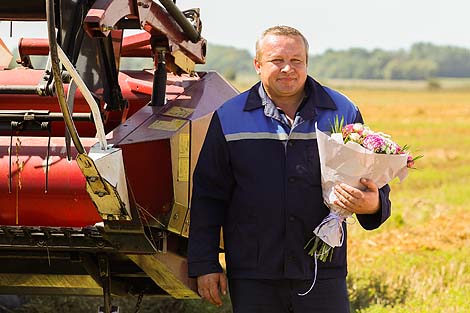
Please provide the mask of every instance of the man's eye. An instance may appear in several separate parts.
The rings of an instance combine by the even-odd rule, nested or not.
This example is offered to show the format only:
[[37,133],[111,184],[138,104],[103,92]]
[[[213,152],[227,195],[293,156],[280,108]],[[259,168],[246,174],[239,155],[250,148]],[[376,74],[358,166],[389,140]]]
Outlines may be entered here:
[[283,62],[283,60],[281,59],[273,59],[271,62],[275,64],[279,64]]
[[298,59],[294,59],[293,58],[292,63],[297,64],[301,64],[302,62],[302,60]]

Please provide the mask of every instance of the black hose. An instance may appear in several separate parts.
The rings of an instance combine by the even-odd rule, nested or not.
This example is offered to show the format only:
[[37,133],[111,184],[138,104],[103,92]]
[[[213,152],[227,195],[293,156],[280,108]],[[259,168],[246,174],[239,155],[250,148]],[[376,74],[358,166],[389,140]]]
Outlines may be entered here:
[[174,3],[172,0],[160,0],[161,3],[172,17],[174,18],[178,25],[182,28],[184,32],[193,43],[197,43],[200,39],[200,35],[198,32]]
[[39,94],[37,88],[37,86],[27,85],[1,85],[0,88],[0,94],[20,94],[24,95],[29,94]]
[[165,55],[164,51],[158,51],[158,61],[157,66],[154,73],[152,94],[150,106],[161,106],[165,105],[166,101],[166,90],[167,74],[165,62]]
[[84,147],[81,143],[66,102],[66,99],[64,89],[61,78],[59,63],[59,59],[57,49],[57,45],[55,29],[55,23],[54,0],[46,0],[46,13],[48,33],[50,52],[52,73],[54,78],[54,83],[59,105],[63,115],[65,124],[70,134],[75,147],[78,153],[83,154],[85,153]]

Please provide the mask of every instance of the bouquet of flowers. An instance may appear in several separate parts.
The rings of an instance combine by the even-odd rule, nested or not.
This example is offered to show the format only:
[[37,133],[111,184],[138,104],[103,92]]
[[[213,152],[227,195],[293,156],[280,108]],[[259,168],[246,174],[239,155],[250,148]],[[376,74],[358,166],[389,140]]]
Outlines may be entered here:
[[339,121],[336,117],[331,136],[329,136],[316,128],[316,132],[321,168],[321,179],[324,202],[330,210],[329,214],[313,231],[314,235],[305,246],[311,256],[322,261],[326,261],[332,257],[334,247],[340,247],[343,243],[343,230],[342,223],[353,214],[334,204],[336,197],[334,193],[334,186],[340,183],[345,183],[353,187],[364,190],[364,186],[359,182],[361,178],[367,178],[373,180],[380,188],[397,176],[401,182],[407,175],[408,168],[414,168],[414,163],[420,156],[413,158],[409,152],[407,146],[400,146],[392,140],[390,135],[379,132],[375,132],[365,125],[359,123],[346,125],[342,128],[343,120]]

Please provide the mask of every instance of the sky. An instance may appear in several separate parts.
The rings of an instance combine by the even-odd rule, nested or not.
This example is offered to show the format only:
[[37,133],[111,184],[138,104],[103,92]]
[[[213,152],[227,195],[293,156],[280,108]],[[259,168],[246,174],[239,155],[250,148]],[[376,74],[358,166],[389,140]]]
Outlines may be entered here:
[[[428,42],[440,45],[450,45],[470,48],[470,0],[322,0],[238,0],[234,1],[214,0],[177,0],[176,4],[182,9],[200,7],[203,26],[203,35],[209,43],[225,45],[247,50],[254,55],[254,43],[263,30],[273,25],[288,25],[299,29],[307,38],[310,44],[310,54],[322,53],[328,49],[340,50],[358,46],[370,50],[377,48],[388,50],[407,49],[415,42]],[[47,32],[44,24],[39,25],[28,22],[13,22],[13,34],[25,37],[44,37]],[[0,37],[12,48],[19,40],[9,38],[10,22],[0,22]]]

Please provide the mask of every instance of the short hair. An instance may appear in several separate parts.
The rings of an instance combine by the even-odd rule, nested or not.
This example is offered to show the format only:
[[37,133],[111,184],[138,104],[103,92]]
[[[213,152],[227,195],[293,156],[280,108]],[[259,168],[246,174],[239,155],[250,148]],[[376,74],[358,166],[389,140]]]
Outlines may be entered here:
[[263,32],[256,42],[256,60],[260,60],[261,55],[260,48],[259,44],[262,39],[268,35],[287,36],[297,36],[301,37],[304,43],[306,51],[306,57],[308,61],[308,56],[309,46],[308,42],[304,35],[298,30],[292,27],[283,25],[278,25],[269,28],[264,31]]

